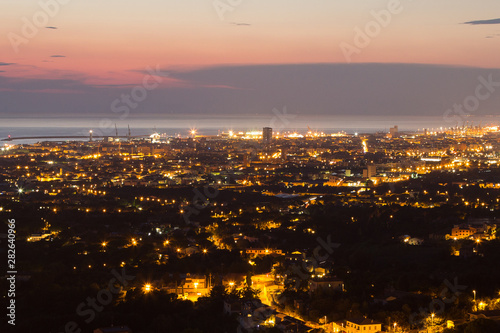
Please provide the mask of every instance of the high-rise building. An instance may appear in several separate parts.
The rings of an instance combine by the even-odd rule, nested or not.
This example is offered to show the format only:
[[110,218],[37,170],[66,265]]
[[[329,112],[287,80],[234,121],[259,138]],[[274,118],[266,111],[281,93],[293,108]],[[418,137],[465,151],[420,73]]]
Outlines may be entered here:
[[366,169],[363,170],[363,178],[370,178],[376,176],[377,172],[376,171],[376,166],[374,165],[368,165]]
[[399,135],[398,127],[396,124],[394,127],[390,128],[390,134],[392,138],[398,137]]
[[263,143],[267,144],[272,142],[272,128],[268,127],[264,127],[263,130],[262,139],[263,137]]

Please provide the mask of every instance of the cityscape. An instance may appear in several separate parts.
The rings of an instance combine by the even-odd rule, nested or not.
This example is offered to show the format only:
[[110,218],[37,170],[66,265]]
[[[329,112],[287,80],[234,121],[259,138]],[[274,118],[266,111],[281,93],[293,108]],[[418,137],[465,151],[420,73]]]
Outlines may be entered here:
[[447,0],[119,0],[26,0],[0,2],[0,325],[0,333],[500,333],[500,2],[496,0],[467,1]]
[[[145,138],[109,136],[97,140],[91,130],[86,140],[44,141],[34,144],[16,144],[12,137],[1,148],[0,214],[24,221],[16,226],[16,243],[23,263],[15,281],[20,291],[20,311],[37,315],[24,324],[23,332],[34,325],[47,331],[59,327],[48,320],[54,311],[68,318],[71,331],[90,328],[98,332],[124,332],[169,329],[182,332],[184,327],[198,327],[199,331],[207,331],[204,325],[214,325],[214,331],[269,332],[453,332],[454,327],[494,323],[500,316],[500,284],[497,273],[499,250],[496,215],[500,207],[500,131],[497,126],[452,128],[434,132],[406,133],[393,126],[388,133],[325,133],[309,130],[303,133],[278,133],[265,126],[261,132],[223,132],[215,136],[200,136],[193,128],[183,137],[169,137],[157,132]],[[199,316],[198,325],[188,324],[190,316]],[[78,303],[80,293],[93,295]],[[39,308],[39,297],[50,307]]]

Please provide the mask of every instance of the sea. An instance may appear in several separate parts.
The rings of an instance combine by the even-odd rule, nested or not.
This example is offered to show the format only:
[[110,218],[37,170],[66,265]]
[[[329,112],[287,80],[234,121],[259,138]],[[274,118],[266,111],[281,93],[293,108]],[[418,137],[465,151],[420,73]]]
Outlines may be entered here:
[[[171,137],[189,137],[194,130],[199,135],[215,135],[230,131],[237,132],[262,131],[262,127],[273,127],[273,132],[306,134],[309,130],[329,134],[344,132],[348,134],[386,132],[393,126],[398,126],[399,132],[417,132],[426,130],[437,131],[452,127],[463,126],[500,126],[500,116],[477,116],[464,119],[439,116],[433,117],[405,116],[332,116],[298,115],[276,110],[270,114],[263,115],[241,116],[213,115],[183,116],[151,117],[123,119],[102,117],[70,118],[0,118],[0,139],[21,137],[25,139],[8,141],[9,144],[29,144],[44,141],[61,141],[61,139],[41,139],[35,137],[52,136],[88,136],[91,129],[94,136],[114,136],[117,130],[119,136],[127,136],[129,127],[132,136],[144,136],[156,133]],[[83,139],[69,139],[66,141],[87,141]],[[0,140],[0,145],[5,144]]]

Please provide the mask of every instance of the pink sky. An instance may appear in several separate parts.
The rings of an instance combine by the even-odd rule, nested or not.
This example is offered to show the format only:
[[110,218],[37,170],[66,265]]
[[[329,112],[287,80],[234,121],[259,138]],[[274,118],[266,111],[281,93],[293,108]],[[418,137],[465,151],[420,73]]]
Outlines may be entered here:
[[[115,0],[2,0],[0,4],[0,123],[11,117],[23,119],[65,117],[94,117],[126,122],[149,117],[166,120],[189,115],[233,115],[242,116],[269,115],[273,109],[287,107],[297,115],[396,115],[440,117],[475,91],[481,77],[500,83],[500,0],[442,0]],[[147,67],[160,69],[159,84],[132,107],[127,105],[128,114],[116,113],[124,107],[123,97],[141,89],[144,79],[155,82],[146,72]],[[474,115],[498,116],[500,89],[496,89],[489,99],[481,102]],[[29,25],[35,26],[34,32],[27,29]]]
[[[37,1],[5,1],[0,4],[2,30],[0,62],[16,64],[2,67],[3,75],[14,77],[29,77],[60,78],[68,75],[85,77],[89,83],[121,83],[134,82],[140,74],[135,72],[149,66],[159,65],[164,68],[221,64],[308,63],[341,63],[346,61],[339,45],[346,43],[354,46],[356,27],[363,29],[374,20],[372,13],[386,9],[392,0],[341,1],[301,0],[242,0],[240,5],[219,14],[213,5],[215,1],[185,0],[181,1],[153,0],[142,2],[127,0],[94,1],[73,1],[59,7],[34,37],[27,37],[16,53],[9,40],[14,34],[23,38],[23,16],[33,23],[33,16],[43,11]],[[370,40],[370,44],[351,57],[352,62],[384,62],[442,64],[500,68],[500,25],[471,25],[459,24],[466,21],[492,19],[500,16],[500,2],[496,0],[483,0],[480,5],[471,1],[444,0],[439,2],[428,0],[413,1],[401,0],[398,13],[391,15],[389,24]],[[48,29],[44,26],[54,26],[58,29]],[[232,23],[243,23],[249,25],[236,25]],[[48,4],[57,0],[46,0]]]

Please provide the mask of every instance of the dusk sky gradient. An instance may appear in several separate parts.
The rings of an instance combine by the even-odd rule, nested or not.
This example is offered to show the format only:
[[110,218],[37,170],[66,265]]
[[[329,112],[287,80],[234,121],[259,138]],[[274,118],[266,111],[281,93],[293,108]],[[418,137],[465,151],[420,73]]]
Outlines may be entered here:
[[[373,20],[371,12],[386,9],[391,0],[244,0],[221,19],[212,0],[154,0],[142,1],[120,0],[70,0],[31,38],[15,51],[9,40],[15,34],[22,37],[23,17],[31,21],[34,14],[41,11],[38,1],[1,0],[0,5],[0,117],[19,117],[33,115],[76,115],[109,113],[109,106],[113,100],[142,82],[146,68],[159,66],[165,74],[160,86],[137,109],[146,114],[179,113],[222,113],[269,112],[273,106],[287,105],[301,112],[324,113],[399,113],[406,104],[408,113],[420,112],[434,114],[441,111],[454,101],[458,103],[475,89],[478,75],[493,73],[500,79],[500,0],[401,0],[402,13],[392,15],[390,24],[382,29],[348,64],[339,46],[343,43],[354,44],[355,27],[363,28]],[[479,111],[489,114],[499,111],[498,99],[492,99]],[[365,81],[359,70],[362,63],[371,63]],[[304,77],[307,88],[300,99],[295,98]],[[444,85],[442,96],[437,90],[426,88],[437,82]],[[395,92],[377,87],[380,83],[394,87]],[[414,94],[398,90],[400,86],[413,89]],[[280,88],[276,81],[276,74],[285,83]],[[333,105],[337,96],[341,100],[338,106]],[[365,95],[367,102],[360,103]]]

